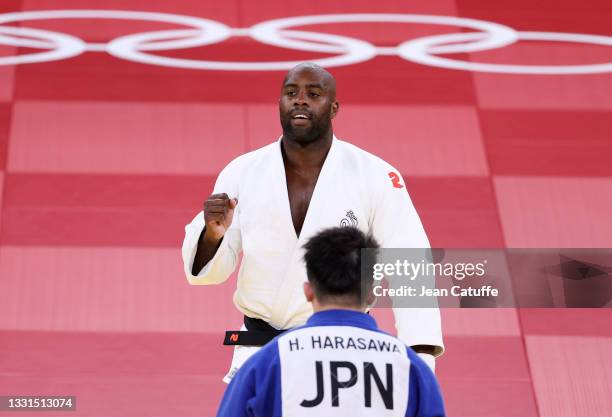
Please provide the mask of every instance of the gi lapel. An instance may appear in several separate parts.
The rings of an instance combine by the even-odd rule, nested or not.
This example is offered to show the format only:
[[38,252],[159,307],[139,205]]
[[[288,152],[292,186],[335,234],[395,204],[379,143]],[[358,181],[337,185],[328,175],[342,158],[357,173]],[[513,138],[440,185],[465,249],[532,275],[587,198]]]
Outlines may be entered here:
[[274,167],[273,171],[276,173],[274,181],[274,192],[275,200],[280,207],[281,215],[279,219],[273,219],[278,222],[277,226],[281,228],[287,235],[292,237],[291,241],[293,245],[297,245],[298,239],[296,235],[291,215],[285,170],[281,148],[282,137],[278,140],[273,159]]
[[[292,303],[296,302],[296,297],[303,298],[299,297],[302,290],[302,283],[307,279],[303,262],[303,252],[302,245],[322,227],[319,218],[326,208],[326,204],[333,200],[334,186],[333,176],[337,166],[338,140],[334,137],[329,151],[317,180],[301,231],[296,243],[288,269],[277,294],[274,306],[272,310],[271,322],[278,326],[284,327],[289,319],[287,313]],[[287,191],[285,171],[283,166],[282,175],[285,185],[285,196],[283,204],[286,205],[286,214],[282,220],[284,228],[286,223],[293,229]]]

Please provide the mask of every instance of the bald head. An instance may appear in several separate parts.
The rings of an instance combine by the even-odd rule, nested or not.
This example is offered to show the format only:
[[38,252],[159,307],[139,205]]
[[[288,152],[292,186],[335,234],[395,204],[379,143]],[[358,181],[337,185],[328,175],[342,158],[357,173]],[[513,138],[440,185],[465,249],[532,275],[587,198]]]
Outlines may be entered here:
[[317,75],[324,89],[328,91],[329,97],[334,101],[336,97],[336,80],[332,74],[324,68],[317,64],[308,62],[304,62],[297,65],[288,71],[283,82],[283,88],[287,83],[291,79],[296,75],[303,72],[309,72]]

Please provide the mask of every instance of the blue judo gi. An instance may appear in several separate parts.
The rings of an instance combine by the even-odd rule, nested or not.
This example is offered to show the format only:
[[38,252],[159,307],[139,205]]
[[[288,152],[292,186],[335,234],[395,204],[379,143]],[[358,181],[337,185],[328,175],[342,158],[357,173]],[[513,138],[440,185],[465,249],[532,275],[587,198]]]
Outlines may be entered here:
[[227,388],[218,412],[217,417],[319,417],[344,416],[443,417],[445,413],[440,389],[433,373],[417,354],[399,340],[378,329],[376,322],[371,316],[360,312],[348,310],[328,310],[314,313],[304,326],[293,329],[276,338],[251,357],[242,367]]

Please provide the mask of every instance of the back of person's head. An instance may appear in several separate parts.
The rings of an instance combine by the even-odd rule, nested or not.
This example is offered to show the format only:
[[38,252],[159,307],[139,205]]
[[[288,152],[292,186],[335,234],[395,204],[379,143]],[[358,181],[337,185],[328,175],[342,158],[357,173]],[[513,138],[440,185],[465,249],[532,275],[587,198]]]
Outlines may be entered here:
[[[366,303],[365,297],[362,297],[362,290],[369,292],[372,285],[372,277],[370,273],[366,273],[362,279],[362,265],[365,271],[371,271],[376,259],[379,246],[374,238],[365,234],[355,227],[337,227],[324,230],[315,235],[304,245],[305,253],[304,257],[306,265],[307,275],[317,301],[321,304],[332,304],[349,307],[358,308],[364,307]],[[366,251],[361,249],[373,249]]]

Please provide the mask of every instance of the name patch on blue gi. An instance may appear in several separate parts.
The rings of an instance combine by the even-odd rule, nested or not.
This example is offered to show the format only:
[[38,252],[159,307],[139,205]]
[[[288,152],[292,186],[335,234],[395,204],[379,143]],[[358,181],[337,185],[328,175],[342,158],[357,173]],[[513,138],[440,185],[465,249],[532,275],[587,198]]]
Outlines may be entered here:
[[[325,415],[354,413],[358,415],[365,409],[372,409],[382,416],[404,416],[407,407],[410,363],[404,346],[398,339],[382,333],[360,328],[344,326],[322,326],[304,328],[286,334],[278,339],[278,344],[281,366],[282,403],[283,415],[300,416],[312,416],[313,411],[321,412]],[[298,374],[300,381],[295,381]]]

